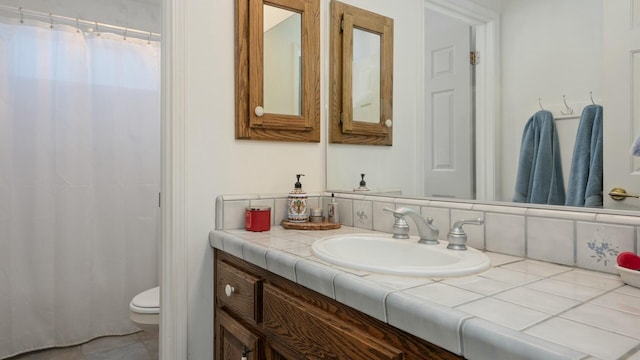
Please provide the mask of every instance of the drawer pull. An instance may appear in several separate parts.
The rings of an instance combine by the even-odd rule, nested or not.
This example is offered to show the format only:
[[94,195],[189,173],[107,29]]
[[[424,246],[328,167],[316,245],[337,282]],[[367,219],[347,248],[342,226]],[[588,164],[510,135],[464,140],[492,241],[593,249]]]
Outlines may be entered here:
[[227,297],[229,297],[235,292],[235,288],[228,284],[225,287],[225,293]]

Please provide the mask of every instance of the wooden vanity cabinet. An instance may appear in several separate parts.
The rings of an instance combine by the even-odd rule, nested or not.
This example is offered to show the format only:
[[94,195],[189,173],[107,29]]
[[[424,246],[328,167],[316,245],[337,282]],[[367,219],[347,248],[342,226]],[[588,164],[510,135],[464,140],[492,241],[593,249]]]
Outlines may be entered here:
[[214,328],[215,360],[241,360],[244,352],[247,360],[320,359],[377,360],[461,359],[456,355],[324,296],[219,250],[214,249]]

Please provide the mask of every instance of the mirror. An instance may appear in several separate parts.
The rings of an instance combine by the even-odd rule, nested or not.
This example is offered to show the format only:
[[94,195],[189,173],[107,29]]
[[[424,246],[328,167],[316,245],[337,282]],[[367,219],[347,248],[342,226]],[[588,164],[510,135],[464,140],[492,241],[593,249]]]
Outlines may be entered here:
[[392,120],[393,62],[393,19],[333,0],[331,4],[331,9],[330,120],[330,143],[378,145],[385,145],[389,146],[393,144]]
[[236,75],[236,139],[305,142],[320,142],[320,51],[319,0],[236,0],[236,32]]
[[[520,144],[525,123],[539,108],[539,98],[543,107],[554,114],[560,138],[564,178],[568,179],[577,127],[582,109],[591,103],[590,92],[595,103],[604,104],[605,120],[613,108],[607,100],[606,75],[607,40],[603,35],[603,27],[607,25],[603,8],[603,0],[563,0],[551,2],[516,0],[505,0],[500,2],[478,1],[486,8],[469,10],[457,18],[471,26],[469,31],[478,39],[474,44],[482,49],[479,54],[480,63],[473,68],[476,73],[472,111],[477,116],[470,140],[474,150],[472,179],[477,193],[476,200],[510,202],[514,191]],[[428,130],[421,119],[430,111],[424,107],[425,57],[422,30],[423,19],[407,29],[397,28],[394,80],[398,89],[415,89],[405,95],[411,99],[407,103],[414,110],[403,112],[403,125],[394,124],[394,132],[408,144],[403,151],[383,151],[370,147],[360,152],[333,143],[327,146],[327,189],[349,191],[356,187],[361,173],[367,173],[367,185],[373,190],[400,189],[405,197],[424,197],[437,191],[428,192],[424,177],[426,158],[432,156],[431,142],[423,140]],[[445,7],[447,14],[455,14],[454,2],[426,1],[427,6],[415,6],[413,12]],[[395,9],[387,8],[396,21],[409,25],[411,17],[403,17]],[[573,118],[563,115],[563,94],[574,111]],[[477,77],[479,70],[498,79],[493,90],[486,81],[486,77]],[[483,123],[478,122],[479,116],[488,113],[479,104],[494,107],[492,116],[486,116]],[[495,48],[485,47],[489,31],[494,31]],[[496,95],[493,104],[485,98],[492,91]],[[394,118],[405,108],[395,106]],[[624,141],[631,140],[635,134],[625,134]],[[605,151],[605,178],[607,162],[616,161],[608,158]],[[403,129],[405,119],[412,124]],[[419,59],[417,66],[412,61],[413,57]],[[638,189],[626,189],[636,193]],[[573,16],[580,11],[581,17]],[[377,162],[367,160],[373,157]],[[412,41],[406,39],[413,35]]]
[[263,42],[264,46],[263,53],[264,79],[263,83],[264,111],[270,113],[301,116],[301,80],[300,76],[301,64],[301,17],[299,13],[265,4],[264,9],[264,35]]
[[355,28],[353,28],[353,35],[352,85],[352,104],[353,118],[363,122],[372,123],[378,123],[380,120],[380,62],[381,58],[380,41],[380,35],[367,31]]

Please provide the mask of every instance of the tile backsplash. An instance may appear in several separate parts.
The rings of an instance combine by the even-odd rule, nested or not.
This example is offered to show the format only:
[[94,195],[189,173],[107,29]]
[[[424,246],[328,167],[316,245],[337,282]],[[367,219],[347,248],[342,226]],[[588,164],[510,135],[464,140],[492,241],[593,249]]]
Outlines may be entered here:
[[[619,253],[626,251],[637,253],[639,247],[638,232],[640,217],[622,213],[599,213],[592,211],[551,210],[547,208],[480,204],[466,202],[422,200],[371,195],[336,193],[339,222],[344,225],[362,229],[391,232],[394,220],[392,215],[383,211],[384,208],[409,207],[419,212],[425,217],[432,217],[434,225],[440,229],[440,239],[446,240],[448,231],[454,222],[461,219],[484,218],[484,225],[465,225],[464,229],[468,236],[468,245],[478,249],[604,272],[617,274],[616,258]],[[251,206],[268,206],[272,207],[271,224],[278,225],[287,215],[287,194],[251,194],[247,195],[219,195],[216,201],[216,230],[244,229],[245,208]],[[331,193],[309,193],[308,207],[322,207],[325,215]],[[417,235],[416,228],[412,220],[408,220],[412,235]]]

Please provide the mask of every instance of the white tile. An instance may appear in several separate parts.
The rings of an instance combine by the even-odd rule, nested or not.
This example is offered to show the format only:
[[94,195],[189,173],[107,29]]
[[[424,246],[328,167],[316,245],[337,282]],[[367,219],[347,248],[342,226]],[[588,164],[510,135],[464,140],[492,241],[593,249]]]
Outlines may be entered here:
[[615,290],[615,292],[617,292],[633,296],[638,297],[640,297],[640,288],[633,287],[633,286],[626,285],[622,287]]
[[515,285],[491,279],[478,276],[468,276],[466,277],[458,277],[445,280],[443,283],[457,287],[466,290],[485,295],[491,295],[514,287]]
[[414,335],[427,339],[432,343],[456,354],[461,354],[462,350],[460,327],[464,320],[470,318],[469,315],[457,310],[448,307],[433,303],[429,303],[424,300],[404,292],[393,292],[388,295],[386,302],[388,317],[388,323],[393,326],[400,328]]
[[332,299],[335,299],[335,294],[333,280],[340,272],[332,268],[320,265],[320,264],[312,261],[300,260],[295,265],[296,277],[297,283],[326,296]]
[[252,240],[253,243],[261,245],[269,248],[276,249],[281,249],[296,248],[301,246],[301,244],[293,240],[285,239],[277,237],[268,237],[264,238],[259,238]]
[[490,258],[492,266],[497,267],[505,264],[518,262],[524,260],[520,257],[519,257],[508,255],[492,252],[485,252],[486,255]]
[[592,271],[577,269],[553,276],[552,279],[566,281],[575,284],[596,288],[603,290],[611,290],[622,286],[623,284],[619,277]]
[[524,332],[583,352],[604,359],[617,359],[638,344],[637,340],[583,324],[561,318],[553,318],[535,326]]
[[640,315],[634,314],[592,304],[585,304],[570,310],[560,315],[561,317],[565,318],[620,334],[635,338],[640,340]]
[[525,328],[550,317],[550,315],[542,312],[504,301],[492,298],[485,298],[455,307],[457,309],[484,319],[507,327],[516,330],[521,330]]
[[473,210],[485,212],[500,213],[519,215],[524,215],[528,209],[526,207],[504,206],[493,205],[477,204],[473,204]]
[[266,260],[267,270],[283,277],[287,279],[296,282],[295,265],[299,260],[299,258],[281,251],[272,249],[266,253]]
[[[463,229],[467,236],[467,245],[474,248],[482,250],[485,249],[485,230],[484,225],[464,224]],[[451,227],[458,221],[462,219],[475,219],[479,218],[484,220],[485,216],[483,212],[477,211],[451,210]],[[442,240],[447,238],[448,228],[441,236]]]
[[493,296],[496,298],[536,310],[555,315],[576,305],[580,304],[580,301],[564,297],[542,292],[532,289],[524,287],[518,287]]
[[521,272],[543,277],[547,277],[570,271],[574,268],[565,266],[532,260],[526,260],[505,265],[501,267],[503,268]]
[[295,255],[301,257],[308,257],[312,256],[311,247],[309,246],[302,246],[304,247],[290,248],[285,249],[283,250],[287,252]]
[[496,268],[495,267],[490,270],[483,273],[480,276],[496,280],[515,285],[521,285],[529,283],[535,281],[539,280],[541,277],[534,275],[511,270],[500,267]]
[[250,242],[244,242],[242,249],[242,256],[243,260],[247,261],[262,268],[266,269],[266,254],[268,250],[266,247]]
[[581,212],[562,210],[539,209],[533,208],[529,208],[527,211],[527,215],[530,216],[550,218],[570,220],[583,221],[589,221],[593,222],[596,218],[596,213],[590,212]]
[[370,274],[363,277],[367,279],[376,282],[381,283],[395,289],[402,290],[422,285],[428,284],[434,282],[428,278],[420,277],[398,276],[382,274]]
[[432,200],[429,205],[429,207],[437,207],[453,209],[470,210],[473,208],[473,204],[468,202],[460,202],[450,201],[452,202],[444,201],[434,201]]
[[373,204],[373,210],[372,214],[373,218],[373,230],[380,231],[387,233],[393,233],[394,217],[391,213],[389,213],[382,210],[385,208],[395,209],[395,204],[393,203],[375,201]]
[[353,226],[359,228],[367,229],[371,230],[373,227],[373,213],[372,215],[373,207],[371,201],[365,201],[353,200]]
[[274,201],[274,208],[272,209],[273,225],[281,225],[282,221],[288,218],[288,198],[275,198]]
[[574,255],[575,250],[574,233],[574,222],[569,220],[562,220],[546,218],[531,217],[527,217],[527,256],[530,258],[573,266],[575,264]]
[[528,288],[573,299],[581,301],[585,301],[593,298],[605,292],[606,291],[594,288],[570,283],[563,281],[548,278],[526,285],[527,289]]
[[224,230],[231,229],[245,229],[245,210],[250,204],[249,200],[240,200],[238,201],[224,201],[223,228]]
[[636,216],[628,216],[622,215],[601,213],[596,216],[596,221],[600,223],[608,223],[624,225],[633,225],[637,226],[640,225],[640,217]]
[[615,267],[617,255],[622,252],[627,251],[634,251],[636,239],[635,236],[635,229],[631,226],[578,222],[577,225],[576,260],[577,266],[582,268],[612,273],[617,273]]
[[404,291],[405,293],[443,305],[452,307],[472,301],[483,297],[483,295],[444,284],[440,283],[432,283],[425,285],[405,290]]
[[378,283],[373,282],[351,274],[342,273],[337,275],[334,279],[335,299],[340,302],[382,321],[386,322],[387,320],[385,301],[387,294],[394,290]]
[[486,213],[485,218],[485,242],[487,250],[511,255],[524,257],[525,253],[525,227],[524,216],[517,215]]
[[575,350],[520,332],[477,318],[473,318],[465,321],[462,326],[463,348],[463,354],[465,358],[477,360],[496,360],[500,359],[517,360],[529,360],[533,359],[556,360],[578,359],[585,360],[585,355]]

